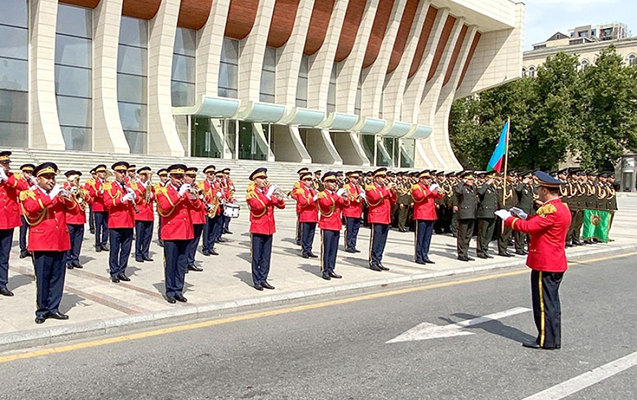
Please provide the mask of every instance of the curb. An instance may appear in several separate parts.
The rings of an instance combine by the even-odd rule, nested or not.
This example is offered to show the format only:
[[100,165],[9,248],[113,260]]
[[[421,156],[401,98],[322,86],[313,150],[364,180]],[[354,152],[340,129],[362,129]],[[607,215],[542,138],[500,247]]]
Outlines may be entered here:
[[[141,329],[162,326],[175,323],[220,317],[220,316],[270,307],[299,304],[306,301],[371,292],[394,287],[415,286],[432,279],[457,275],[468,274],[525,265],[525,259],[518,260],[477,267],[463,268],[376,280],[302,291],[217,303],[213,303],[109,319],[98,320],[69,325],[0,334],[0,351],[17,350],[75,340],[121,333]],[[569,257],[570,260],[592,255],[637,250],[637,244],[581,251]]]

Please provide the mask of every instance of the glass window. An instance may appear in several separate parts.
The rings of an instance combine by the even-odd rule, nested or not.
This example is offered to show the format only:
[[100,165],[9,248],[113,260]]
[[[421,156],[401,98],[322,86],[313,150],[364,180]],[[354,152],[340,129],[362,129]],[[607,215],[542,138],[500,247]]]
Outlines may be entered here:
[[238,49],[239,41],[234,39],[224,37],[222,47],[221,58],[221,62],[224,62],[236,64],[238,63],[238,56],[239,54]]
[[64,34],[86,38],[92,38],[92,31],[91,10],[83,8],[71,6],[59,3],[56,28],[58,34]]
[[224,37],[222,46],[218,85],[218,96],[232,98],[237,98],[238,94],[238,66],[239,44],[238,40]]
[[218,90],[218,96],[222,97],[231,98],[238,98],[238,90],[234,89],[225,88],[219,87]]
[[0,49],[0,56],[21,59],[26,59],[28,55],[28,33],[26,29],[4,26],[0,25]]
[[173,50],[175,54],[186,55],[186,56],[195,57],[196,55],[196,38],[197,34],[195,30],[188,29],[182,28],[177,28],[176,32],[174,50]]
[[142,154],[146,153],[147,145],[146,146],[147,138],[146,132],[124,131],[124,134],[128,143],[131,153]]
[[60,125],[78,127],[91,127],[91,99],[72,97],[56,96]]
[[196,65],[196,59],[192,57],[183,56],[175,54],[173,55],[172,74],[172,80],[184,82],[188,82],[195,83]]
[[92,133],[90,128],[86,128],[72,127],[61,126],[61,131],[65,144],[65,150],[87,151],[91,151],[91,141]]
[[78,66],[90,68],[91,64],[91,41],[92,40],[62,35],[56,35],[56,46],[55,63],[63,65]]
[[27,28],[28,20],[28,15],[27,0],[0,0],[0,17],[0,25],[9,25]]
[[296,99],[296,105],[299,107],[307,107],[307,91],[308,79],[305,77],[299,77],[297,82]]
[[337,64],[333,64],[333,67],[331,73],[329,85],[328,89],[327,108],[327,112],[334,112],[336,103],[336,82],[338,74]]
[[535,68],[533,67],[529,67],[528,73],[529,77],[535,77]]
[[274,103],[275,101],[276,75],[275,69],[276,63],[276,48],[270,47],[266,47],[265,52],[260,85],[260,101]]
[[224,64],[220,64],[220,68],[219,85],[220,87],[236,89],[238,80],[238,66],[230,64]]
[[636,65],[637,65],[637,56],[635,54],[631,54],[628,58],[628,65],[632,67]]
[[0,121],[9,122],[16,122],[27,123],[28,121],[27,113],[28,107],[28,96],[27,92],[15,91],[0,90]]
[[266,47],[264,56],[263,69],[264,70],[271,71],[275,71],[277,60],[277,55],[276,48],[270,47]]
[[174,81],[171,83],[172,87],[172,106],[174,107],[187,106],[195,104],[195,84]]
[[55,93],[58,95],[63,95],[83,97],[91,97],[91,69],[73,67],[61,66],[57,65],[55,69]]
[[147,72],[147,50],[142,48],[125,46],[120,45],[118,52],[118,72],[146,76]]
[[21,60],[7,59],[0,57],[0,89],[28,91],[28,62],[25,60]]
[[147,104],[147,78],[139,76],[122,74],[118,74],[117,84],[118,96],[119,101],[142,104]]
[[15,123],[1,122],[0,120],[0,146],[5,147],[27,147],[27,131],[28,125],[25,123]]
[[261,88],[260,92],[265,95],[269,95],[274,96],[275,92],[275,76],[276,76],[274,72],[267,71],[263,70],[261,77]]
[[121,17],[119,43],[122,44],[146,48],[148,44],[148,31],[147,22],[148,21],[129,17]]
[[146,131],[147,127],[147,110],[145,105],[119,102],[118,105],[121,122],[124,130]]

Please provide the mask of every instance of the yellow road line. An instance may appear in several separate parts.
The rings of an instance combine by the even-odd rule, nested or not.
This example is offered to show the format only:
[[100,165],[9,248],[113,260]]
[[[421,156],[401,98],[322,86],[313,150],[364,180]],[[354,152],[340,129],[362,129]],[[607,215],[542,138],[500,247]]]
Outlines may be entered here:
[[632,253],[627,253],[610,256],[597,258],[595,259],[589,259],[582,261],[570,261],[569,264],[586,264],[595,262],[608,260],[618,258],[628,257],[630,256],[637,255],[637,252],[630,252]]
[[[417,287],[400,289],[386,292],[376,293],[341,299],[280,309],[222,318],[213,320],[137,333],[96,340],[92,341],[37,350],[24,353],[0,356],[0,363],[32,358],[47,355],[56,354],[134,340],[147,338],[219,325],[223,324],[310,310],[362,301],[427,290],[454,286],[526,274],[530,271],[526,268],[521,270],[448,282],[443,282]],[[637,252],[571,263],[580,264],[636,255]]]

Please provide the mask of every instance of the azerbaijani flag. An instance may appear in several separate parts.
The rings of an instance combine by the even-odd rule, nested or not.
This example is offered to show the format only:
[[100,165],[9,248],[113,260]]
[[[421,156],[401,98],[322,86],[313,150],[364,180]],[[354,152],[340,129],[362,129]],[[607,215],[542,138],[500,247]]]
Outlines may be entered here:
[[502,168],[507,151],[508,144],[509,126],[509,121],[507,121],[504,126],[501,133],[498,143],[492,156],[488,163],[487,172],[494,170],[500,174]]

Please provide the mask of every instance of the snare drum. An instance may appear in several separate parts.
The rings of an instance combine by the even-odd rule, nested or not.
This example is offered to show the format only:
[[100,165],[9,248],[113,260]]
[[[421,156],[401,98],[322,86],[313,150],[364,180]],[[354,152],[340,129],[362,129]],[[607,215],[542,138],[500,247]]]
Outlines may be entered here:
[[232,218],[238,218],[239,216],[240,206],[237,204],[228,204],[224,205],[224,211],[223,209],[224,216]]

